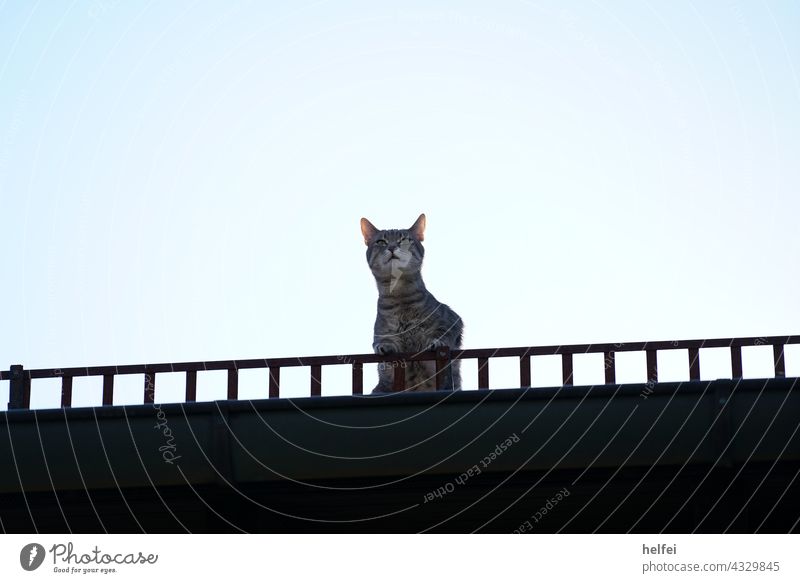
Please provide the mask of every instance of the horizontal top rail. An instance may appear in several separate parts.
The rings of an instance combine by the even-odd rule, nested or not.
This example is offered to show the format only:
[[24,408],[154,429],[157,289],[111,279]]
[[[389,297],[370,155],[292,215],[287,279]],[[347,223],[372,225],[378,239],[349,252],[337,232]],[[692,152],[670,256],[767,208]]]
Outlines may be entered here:
[[[79,367],[26,369],[29,378],[37,379],[67,376],[71,377],[176,372],[298,367],[306,366],[407,361],[428,361],[436,359],[436,351],[383,355],[372,353],[341,355],[230,360]],[[517,347],[450,350],[450,359],[459,359],[513,357],[636,351],[731,347],[800,344],[800,335],[781,336],[709,339],[705,340],[648,341],[642,342],[553,345],[533,347]],[[11,370],[0,371],[0,380],[11,380]]]
[[[573,355],[599,353],[604,355],[606,384],[615,383],[615,352],[646,352],[648,383],[659,380],[656,353],[660,351],[688,349],[690,380],[700,380],[699,350],[707,348],[730,348],[732,378],[742,377],[741,347],[750,346],[769,346],[773,348],[775,377],[785,376],[784,345],[800,344],[800,335],[710,339],[582,344],[452,350],[444,349],[416,353],[382,355],[362,354],[166,363],[34,369],[28,370],[17,364],[6,371],[0,371],[0,380],[11,380],[9,409],[29,409],[31,379],[62,378],[62,406],[69,407],[72,401],[72,381],[74,377],[103,376],[103,405],[113,404],[114,377],[120,375],[145,374],[143,403],[154,403],[156,373],[186,372],[186,402],[196,400],[197,371],[228,370],[228,399],[238,399],[238,371],[245,369],[269,369],[268,398],[280,397],[280,368],[310,367],[310,396],[322,395],[321,367],[325,365],[351,365],[353,370],[352,393],[363,393],[363,365],[373,363],[403,363],[423,361],[436,361],[437,387],[444,390],[441,371],[454,360],[478,359],[478,389],[489,389],[489,358],[519,357],[520,387],[531,387],[531,356],[558,355],[562,356],[562,379],[565,386],[573,385]],[[404,369],[394,367],[394,391],[406,390]]]

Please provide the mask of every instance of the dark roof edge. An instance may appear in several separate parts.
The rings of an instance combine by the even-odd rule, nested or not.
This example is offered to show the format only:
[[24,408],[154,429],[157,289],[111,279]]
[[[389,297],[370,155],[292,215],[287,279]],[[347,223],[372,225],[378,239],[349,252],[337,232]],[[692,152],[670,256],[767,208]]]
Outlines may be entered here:
[[642,395],[669,395],[678,391],[682,394],[698,393],[723,386],[735,391],[758,391],[771,388],[798,390],[798,377],[756,379],[724,379],[696,381],[577,386],[520,388],[387,394],[375,395],[353,395],[247,400],[222,400],[205,402],[148,404],[3,411],[0,417],[0,425],[10,422],[36,422],[55,419],[107,418],[151,415],[154,408],[162,410],[166,413],[209,413],[224,409],[230,412],[242,411],[297,410],[305,411],[318,409],[363,407],[373,408],[434,403],[467,403],[549,399],[606,398],[615,394],[619,396]]

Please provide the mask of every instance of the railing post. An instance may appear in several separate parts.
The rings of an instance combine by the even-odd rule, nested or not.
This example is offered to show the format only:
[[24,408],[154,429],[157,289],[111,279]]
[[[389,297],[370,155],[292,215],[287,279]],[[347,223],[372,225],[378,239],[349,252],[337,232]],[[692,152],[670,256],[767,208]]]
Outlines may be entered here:
[[11,365],[10,369],[11,375],[9,393],[8,409],[30,409],[30,377],[24,370],[22,365]]
[[363,394],[363,363],[359,362],[354,362],[352,365],[352,394],[357,395]]
[[658,377],[657,354],[656,350],[650,349],[646,349],[646,365],[647,383],[650,385],[658,382]]
[[784,345],[780,344],[776,344],[772,346],[773,350],[773,354],[774,372],[776,378],[782,378],[786,376],[785,368],[784,355]]
[[195,402],[197,393],[197,370],[186,370],[185,389],[185,402]]
[[454,389],[453,382],[451,366],[451,357],[449,347],[445,346],[437,348],[436,355],[436,389],[437,391]]
[[72,399],[73,377],[67,375],[63,375],[62,378],[61,406],[61,407],[66,408],[71,407],[72,403]]
[[484,357],[478,359],[478,389],[483,390],[489,389],[489,359]]
[[114,375],[110,374],[105,374],[107,375],[103,375],[103,391],[102,402],[103,406],[108,406],[113,405],[113,395],[114,379]]
[[604,354],[604,376],[605,384],[616,384],[615,351],[606,351]]
[[310,396],[321,396],[321,365],[312,365],[310,372]]
[[700,381],[700,372],[699,349],[697,348],[688,348],[689,363],[690,377],[690,381]]
[[531,356],[526,354],[526,355],[520,357],[520,388],[531,388]]
[[563,386],[573,386],[573,353],[561,353],[562,361],[562,382]]
[[406,388],[405,369],[406,365],[406,361],[394,361],[385,363],[384,366],[392,365],[393,383],[392,392],[403,392]]
[[235,363],[232,367],[228,368],[227,375],[227,399],[232,400],[236,400],[238,397],[238,370]]
[[737,345],[730,345],[732,378],[733,379],[739,379],[743,378],[742,365],[742,353],[741,346]]
[[154,404],[155,388],[155,372],[145,372],[144,377],[143,398],[144,404]]
[[269,378],[268,387],[268,394],[269,398],[279,398],[280,384],[280,367],[274,366],[269,366],[268,369]]

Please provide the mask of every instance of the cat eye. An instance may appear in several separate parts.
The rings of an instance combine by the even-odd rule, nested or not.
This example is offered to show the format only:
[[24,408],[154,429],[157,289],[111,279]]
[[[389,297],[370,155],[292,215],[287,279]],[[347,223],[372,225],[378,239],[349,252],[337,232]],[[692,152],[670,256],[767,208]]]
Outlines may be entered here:
[[386,246],[387,245],[387,241],[384,239],[380,239],[376,241],[376,245],[382,246]]

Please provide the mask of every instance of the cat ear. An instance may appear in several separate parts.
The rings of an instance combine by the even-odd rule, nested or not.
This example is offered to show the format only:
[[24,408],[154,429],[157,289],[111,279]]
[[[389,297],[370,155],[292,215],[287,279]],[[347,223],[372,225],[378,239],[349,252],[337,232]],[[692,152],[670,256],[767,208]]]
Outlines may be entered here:
[[426,218],[424,213],[419,216],[419,217],[412,226],[409,230],[420,241],[424,241],[424,233],[426,225]]
[[361,231],[366,245],[369,245],[369,242],[374,235],[379,231],[368,219],[361,217]]

